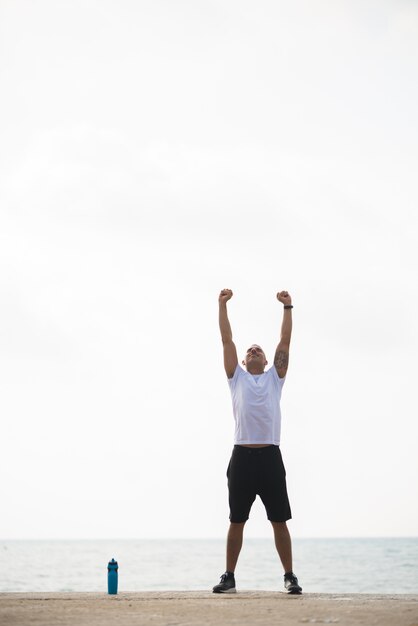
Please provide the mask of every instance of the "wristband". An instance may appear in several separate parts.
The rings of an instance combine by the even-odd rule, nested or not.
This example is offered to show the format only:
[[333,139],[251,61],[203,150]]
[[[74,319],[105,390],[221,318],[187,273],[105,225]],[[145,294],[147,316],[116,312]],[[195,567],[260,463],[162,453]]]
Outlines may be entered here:
[[293,305],[284,305],[284,309],[292,309],[293,307]]

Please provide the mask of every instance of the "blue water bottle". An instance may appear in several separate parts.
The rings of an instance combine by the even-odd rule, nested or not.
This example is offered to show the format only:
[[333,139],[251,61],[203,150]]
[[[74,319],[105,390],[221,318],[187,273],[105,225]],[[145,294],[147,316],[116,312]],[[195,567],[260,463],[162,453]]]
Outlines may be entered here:
[[108,594],[117,594],[118,584],[118,564],[113,558],[108,564]]

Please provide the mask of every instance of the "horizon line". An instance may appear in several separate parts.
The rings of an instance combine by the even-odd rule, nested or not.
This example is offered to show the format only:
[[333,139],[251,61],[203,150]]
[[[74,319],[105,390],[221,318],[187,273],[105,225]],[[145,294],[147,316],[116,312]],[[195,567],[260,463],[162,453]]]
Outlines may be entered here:
[[[172,537],[75,537],[6,537],[0,538],[0,542],[13,541],[225,541],[225,537],[220,536],[216,537],[186,537],[174,536]],[[293,536],[291,540],[350,540],[395,539],[418,539],[418,535],[354,535],[350,536],[344,535],[339,536]],[[271,541],[270,537],[261,537],[246,537],[245,540],[264,540]]]

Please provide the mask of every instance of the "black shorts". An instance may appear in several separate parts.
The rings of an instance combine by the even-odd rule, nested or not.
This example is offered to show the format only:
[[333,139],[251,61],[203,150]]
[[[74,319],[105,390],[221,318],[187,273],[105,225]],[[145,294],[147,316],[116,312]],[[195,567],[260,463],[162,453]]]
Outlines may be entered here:
[[251,448],[235,445],[227,471],[230,513],[230,521],[234,523],[242,523],[248,519],[251,507],[257,495],[259,495],[265,507],[268,519],[273,522],[283,522],[291,519],[291,513],[286,484],[286,472],[283,464],[280,447],[272,445],[260,448]]

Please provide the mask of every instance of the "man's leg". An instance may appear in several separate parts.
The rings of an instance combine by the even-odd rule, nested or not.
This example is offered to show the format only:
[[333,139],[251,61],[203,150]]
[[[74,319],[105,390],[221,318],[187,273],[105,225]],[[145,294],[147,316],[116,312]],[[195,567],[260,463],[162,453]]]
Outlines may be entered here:
[[292,572],[292,550],[290,533],[289,533],[286,522],[271,522],[273,527],[276,548],[283,566],[285,573]]
[[226,564],[226,570],[230,572],[235,572],[236,566],[241,549],[243,541],[243,533],[245,522],[241,523],[232,523],[231,521],[227,537]]
[[236,586],[234,574],[236,566],[242,545],[243,539],[243,531],[245,523],[235,523],[231,522],[230,525],[227,537],[226,558],[226,572],[221,576],[221,580],[219,584],[213,587],[213,593],[236,593]]

